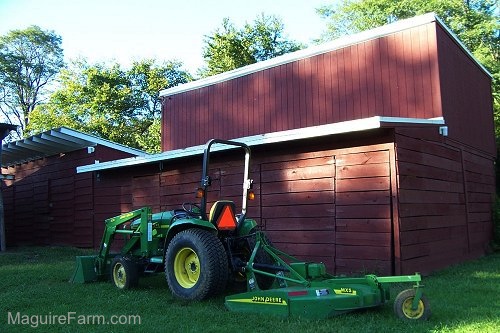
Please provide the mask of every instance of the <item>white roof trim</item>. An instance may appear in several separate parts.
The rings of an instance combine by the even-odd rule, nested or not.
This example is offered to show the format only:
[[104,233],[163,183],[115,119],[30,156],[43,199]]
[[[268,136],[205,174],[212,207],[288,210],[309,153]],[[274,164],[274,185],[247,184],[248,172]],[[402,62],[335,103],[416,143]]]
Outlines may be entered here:
[[382,37],[411,28],[433,22],[438,22],[445,30],[458,44],[467,54],[485,73],[491,77],[491,74],[487,71],[458,38],[444,23],[434,12],[407,19],[397,21],[393,23],[351,35],[345,36],[329,42],[290,53],[284,55],[219,74],[173,87],[160,91],[160,97],[165,97],[215,84],[240,77],[263,70],[329,52],[355,44]]
[[[254,146],[298,140],[325,136],[337,134],[348,133],[374,129],[393,124],[399,124],[444,125],[445,122],[443,118],[424,119],[374,116],[373,117],[336,123],[276,132],[233,139],[233,141],[241,142],[250,146]],[[170,160],[203,154],[205,145],[200,145],[182,149],[174,150],[152,155],[135,157],[94,164],[77,167],[77,173],[96,171],[124,167]],[[211,150],[213,151],[234,149],[234,147],[223,145],[217,145]]]
[[93,146],[100,145],[137,156],[143,156],[148,155],[146,152],[123,145],[88,134],[83,133],[66,127],[59,127],[27,138],[12,142],[7,143],[2,146],[2,167],[10,166],[23,163],[45,157]]

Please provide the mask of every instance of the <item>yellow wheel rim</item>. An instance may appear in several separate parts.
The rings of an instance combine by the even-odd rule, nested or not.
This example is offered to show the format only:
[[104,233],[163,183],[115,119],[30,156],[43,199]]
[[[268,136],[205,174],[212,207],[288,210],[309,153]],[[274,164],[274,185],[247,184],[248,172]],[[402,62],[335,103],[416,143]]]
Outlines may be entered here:
[[412,309],[413,297],[410,297],[405,300],[402,305],[402,309],[403,313],[407,318],[412,319],[417,319],[421,318],[424,313],[424,304],[421,299],[418,304],[416,311]]
[[176,255],[174,259],[174,274],[177,281],[182,287],[188,289],[193,287],[197,283],[200,276],[200,262],[198,257],[195,251],[190,248],[186,247],[179,250]]
[[122,289],[125,287],[126,281],[127,275],[126,277],[126,272],[124,266],[120,263],[116,263],[114,267],[113,268],[113,277],[115,284],[118,288]]

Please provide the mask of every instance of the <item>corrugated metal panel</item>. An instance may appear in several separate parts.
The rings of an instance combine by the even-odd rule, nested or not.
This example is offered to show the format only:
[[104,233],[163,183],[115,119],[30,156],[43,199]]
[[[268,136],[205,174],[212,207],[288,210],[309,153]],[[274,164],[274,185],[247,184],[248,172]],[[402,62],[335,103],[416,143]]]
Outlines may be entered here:
[[436,42],[436,21],[392,33],[376,39],[370,39],[338,49],[268,68],[239,77],[179,93],[165,98],[163,102],[163,130],[162,147],[164,151],[199,145],[214,137],[229,139],[377,116],[419,118],[426,119],[441,116],[440,92]]

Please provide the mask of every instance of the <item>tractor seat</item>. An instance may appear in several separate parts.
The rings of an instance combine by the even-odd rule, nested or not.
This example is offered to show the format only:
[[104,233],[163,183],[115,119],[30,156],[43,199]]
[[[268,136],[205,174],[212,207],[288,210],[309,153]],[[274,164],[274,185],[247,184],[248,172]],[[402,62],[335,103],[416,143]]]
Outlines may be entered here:
[[227,200],[221,200],[216,202],[215,202],[211,208],[209,216],[209,222],[213,224],[220,230],[229,230],[231,231],[235,229],[237,225],[235,214],[235,206],[234,202]]

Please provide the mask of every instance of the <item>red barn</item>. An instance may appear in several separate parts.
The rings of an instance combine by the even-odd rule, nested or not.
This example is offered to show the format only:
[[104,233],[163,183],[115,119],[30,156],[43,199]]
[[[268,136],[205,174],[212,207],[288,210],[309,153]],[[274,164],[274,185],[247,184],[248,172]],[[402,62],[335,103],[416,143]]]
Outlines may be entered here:
[[94,180],[91,174],[76,174],[76,167],[85,164],[108,161],[132,156],[145,155],[144,152],[67,128],[61,127],[21,140],[2,145],[2,174],[14,179],[3,181],[2,191],[5,211],[5,229],[8,246],[23,245],[68,245],[84,247],[92,247],[94,234]]
[[[99,241],[103,219],[145,205],[152,206],[155,211],[173,208],[191,200],[201,177],[201,146],[211,138],[239,140],[250,145],[253,151],[252,172],[257,198],[249,209],[249,216],[256,218],[278,248],[302,258],[323,261],[331,273],[367,271],[385,274],[426,273],[485,253],[492,236],[492,206],[495,189],[494,162],[496,153],[492,109],[491,76],[434,14],[427,14],[214,76],[162,91],[163,153],[79,166],[77,175],[93,175],[94,244]],[[214,197],[237,198],[241,189],[235,186],[241,162],[229,151],[224,151],[212,169]]]

